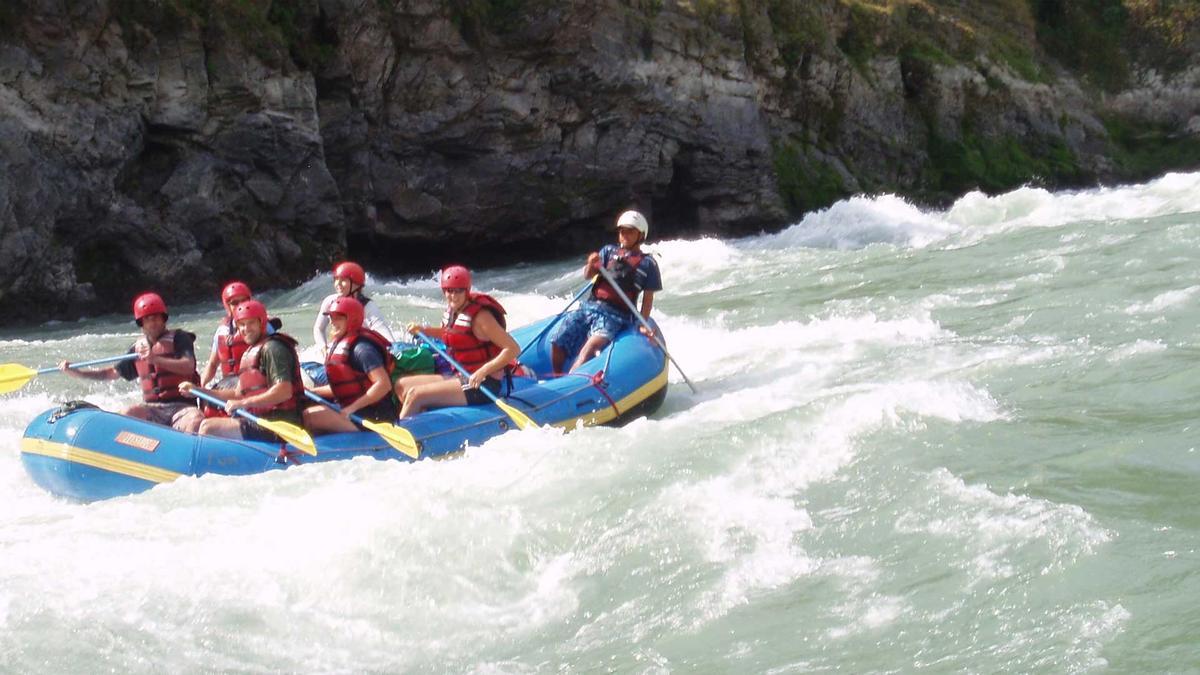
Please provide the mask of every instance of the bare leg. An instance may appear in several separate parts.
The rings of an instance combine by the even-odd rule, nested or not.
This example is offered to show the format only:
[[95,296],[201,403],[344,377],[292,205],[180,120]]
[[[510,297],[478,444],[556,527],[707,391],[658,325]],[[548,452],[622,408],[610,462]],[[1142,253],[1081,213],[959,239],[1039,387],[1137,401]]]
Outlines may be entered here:
[[410,388],[405,397],[399,417],[402,418],[419,413],[429,408],[467,405],[466,397],[461,384],[457,378],[451,378],[435,383],[430,383]]
[[430,374],[424,375],[412,375],[399,378],[394,385],[394,392],[398,401],[403,401],[408,390],[414,387],[426,384],[439,382],[445,379],[444,375]]
[[241,439],[242,435],[240,421],[230,418],[207,418],[202,421],[199,426],[199,433],[202,435],[210,435],[224,438]]
[[197,433],[201,427],[205,417],[198,407],[192,406],[176,413],[173,418],[171,425],[174,429],[187,433]]
[[567,356],[565,351],[556,344],[552,344],[551,347],[552,371],[553,374],[561,373]]
[[588,337],[571,369],[572,372],[577,369],[601,351],[609,342],[609,338],[599,335],[593,335]]
[[150,410],[145,406],[141,404],[132,404],[121,414],[138,419],[145,420],[149,420],[151,415]]
[[357,426],[339,413],[323,406],[313,406],[303,410],[303,426],[311,432],[319,434],[324,433],[347,432],[358,430]]

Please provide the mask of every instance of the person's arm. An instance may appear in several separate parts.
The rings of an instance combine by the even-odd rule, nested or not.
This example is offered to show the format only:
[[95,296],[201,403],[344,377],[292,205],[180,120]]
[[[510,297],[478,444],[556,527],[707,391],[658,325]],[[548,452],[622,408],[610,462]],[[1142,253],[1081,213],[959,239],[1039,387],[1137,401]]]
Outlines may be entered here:
[[270,408],[286,401],[292,396],[296,383],[293,378],[297,365],[297,357],[291,348],[278,341],[272,340],[263,346],[259,358],[259,367],[269,383],[266,389],[241,397],[238,392],[227,398],[225,409],[229,414],[240,408]]
[[591,279],[597,275],[601,260],[599,252],[591,252],[587,258],[583,270],[583,276],[587,279]]
[[196,360],[194,350],[194,335],[182,330],[176,330],[174,339],[175,349],[173,356],[169,357],[151,353],[145,357],[149,364],[160,370],[182,375],[187,375],[196,371]]
[[208,361],[205,367],[204,373],[201,377],[201,382],[206,384],[210,383],[215,374],[218,366],[219,356],[218,348],[216,346],[214,337],[214,344]]
[[426,336],[440,340],[444,338],[444,329],[441,327],[429,326],[421,324],[410,323],[407,328],[408,333],[415,336],[419,332],[424,333]]
[[392,391],[392,384],[385,367],[379,366],[366,373],[371,384],[367,391],[360,397],[342,409],[343,415],[347,417],[352,414],[381,400]]
[[[662,290],[661,274],[658,266],[651,255],[643,259],[642,265],[646,274],[642,293],[641,316],[648,321],[653,307],[655,292]],[[638,327],[644,335],[650,336],[651,332],[643,324]]]
[[642,295],[641,314],[645,319],[649,319],[653,307],[654,291],[643,291]]
[[383,317],[376,302],[370,300],[364,308],[364,324],[369,328],[381,334],[390,342],[395,341],[392,331]]
[[477,339],[489,341],[502,349],[495,357],[484,364],[469,377],[469,386],[477,387],[489,376],[501,370],[514,360],[519,352],[519,347],[515,340],[499,323],[490,311],[481,311],[476,314],[472,324],[472,330]]
[[293,382],[286,380],[282,380],[272,385],[265,390],[243,398],[229,398],[226,402],[225,410],[230,413],[240,408],[267,408],[287,401],[292,396]]
[[[122,378],[129,380],[137,379],[136,367],[133,361],[124,361],[108,367],[97,369],[72,369],[69,361],[64,360],[59,363],[58,367],[60,371],[72,377],[89,380],[104,381]],[[132,346],[127,353],[132,354],[137,353]]]
[[70,367],[70,362],[65,360],[60,362],[58,367],[60,371],[68,375],[79,379],[94,380],[100,381],[117,379],[120,375],[115,367],[110,367],[99,369],[74,369]]
[[231,389],[215,388],[204,388],[193,383],[184,381],[178,387],[180,393],[193,398],[192,390],[199,390],[221,400],[229,400],[235,396],[236,391]]
[[330,295],[322,303],[313,326],[313,335],[314,343],[322,356],[326,356],[328,349],[328,340],[327,331],[329,324],[329,317],[325,314],[331,302],[332,298],[337,297]]

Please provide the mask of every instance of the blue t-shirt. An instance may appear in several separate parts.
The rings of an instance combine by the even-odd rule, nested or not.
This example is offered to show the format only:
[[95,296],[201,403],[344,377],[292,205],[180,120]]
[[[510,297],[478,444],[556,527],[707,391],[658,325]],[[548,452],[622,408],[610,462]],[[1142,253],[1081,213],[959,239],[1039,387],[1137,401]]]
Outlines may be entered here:
[[[662,282],[659,268],[654,257],[642,251],[643,256],[636,268],[634,284],[639,292],[644,291],[656,292],[662,290]],[[599,252],[601,266],[607,269],[610,261],[617,257],[620,247],[614,244],[607,244]],[[636,302],[636,296],[629,300]]]
[[363,373],[369,373],[373,370],[385,366],[385,358],[378,346],[366,339],[360,339],[355,344],[349,356],[348,363],[354,369]]
[[[362,373],[368,373],[377,368],[381,368],[386,366],[384,354],[378,346],[365,338],[357,340],[348,358],[348,365]],[[359,411],[360,415],[366,419],[375,421],[388,420],[394,420],[398,413],[395,396],[390,392],[383,399]]]

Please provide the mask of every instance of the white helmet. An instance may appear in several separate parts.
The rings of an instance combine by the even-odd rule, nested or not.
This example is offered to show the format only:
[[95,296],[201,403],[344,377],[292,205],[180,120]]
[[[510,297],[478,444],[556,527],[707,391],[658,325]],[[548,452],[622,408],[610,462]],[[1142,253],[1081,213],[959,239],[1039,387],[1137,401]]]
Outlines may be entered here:
[[622,213],[619,217],[616,224],[616,228],[627,227],[634,228],[640,232],[643,240],[648,236],[649,225],[645,217],[639,212],[635,210],[630,210]]

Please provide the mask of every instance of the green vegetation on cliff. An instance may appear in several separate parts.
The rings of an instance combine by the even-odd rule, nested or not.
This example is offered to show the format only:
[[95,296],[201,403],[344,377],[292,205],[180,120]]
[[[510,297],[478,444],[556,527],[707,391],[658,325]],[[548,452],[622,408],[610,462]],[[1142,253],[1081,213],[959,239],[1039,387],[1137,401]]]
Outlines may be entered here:
[[849,195],[840,174],[825,160],[805,146],[789,141],[775,143],[772,158],[779,191],[789,213],[795,216],[815,209],[823,208]]
[[936,134],[931,135],[929,146],[929,161],[923,178],[934,191],[952,194],[960,194],[976,188],[989,192],[998,192],[1039,180],[1053,178],[1068,182],[1078,177],[1081,172],[1074,154],[1060,141],[1052,140],[1034,152],[1018,139],[982,137],[972,132],[966,132],[957,140],[944,138]]

